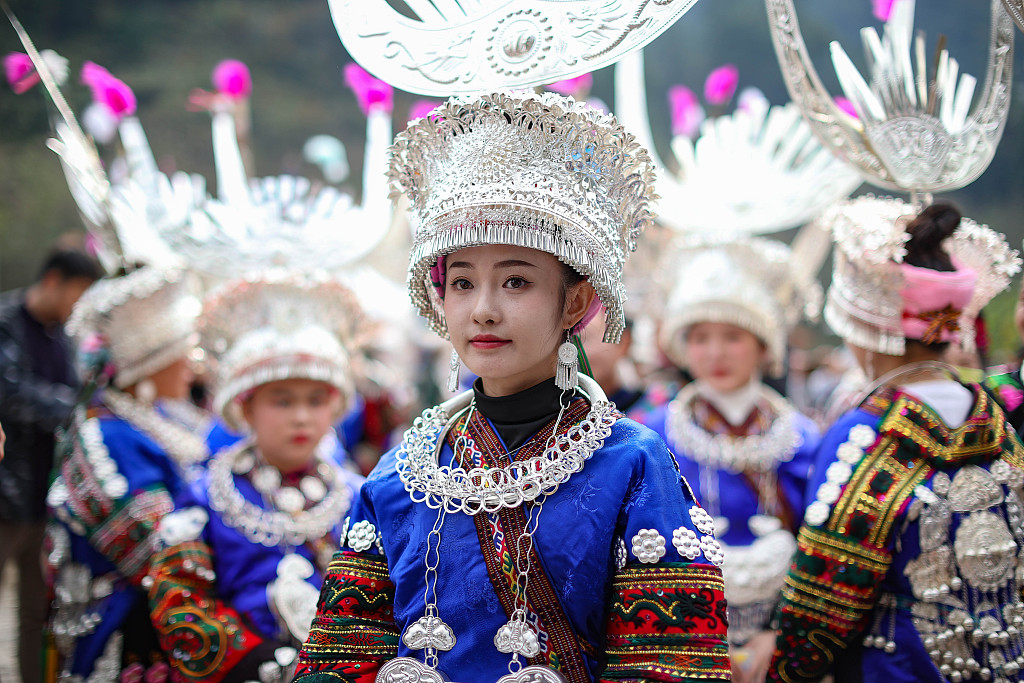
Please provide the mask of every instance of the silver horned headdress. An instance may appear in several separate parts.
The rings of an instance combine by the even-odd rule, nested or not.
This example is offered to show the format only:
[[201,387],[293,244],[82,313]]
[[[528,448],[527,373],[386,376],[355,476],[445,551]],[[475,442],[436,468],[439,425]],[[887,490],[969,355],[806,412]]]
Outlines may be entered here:
[[108,350],[114,374],[112,383],[119,388],[126,388],[179,360],[188,356],[197,343],[196,322],[201,306],[194,292],[194,282],[181,270],[144,267],[121,277],[102,279],[91,286],[76,304],[67,325],[68,330],[85,353],[101,345]]
[[803,318],[814,320],[820,311],[822,297],[821,288],[813,274],[795,265],[792,251],[783,243],[776,240],[754,237],[725,241],[704,237],[692,237],[678,242],[665,257],[661,268],[670,271],[672,285],[667,294],[660,329],[660,347],[678,367],[686,367],[685,330],[698,322],[728,323],[749,331],[764,343],[769,353],[773,374],[782,374],[788,332]]
[[857,111],[856,119],[840,110],[823,86],[811,62],[797,20],[793,0],[766,0],[773,40],[791,97],[800,107],[816,135],[834,154],[856,166],[869,182],[884,189],[923,194],[960,189],[983,174],[994,154],[1007,118],[1012,80],[1013,26],[999,0],[991,0],[992,25],[986,79],[976,104],[971,107],[977,80],[968,74],[958,74],[957,61],[941,50],[934,75],[928,73],[923,35],[913,36],[914,0],[898,1],[881,38],[872,27],[861,30],[871,70],[867,79],[861,75],[838,43],[831,43],[832,55],[841,86]]
[[349,405],[354,391],[353,361],[360,343],[362,312],[354,294],[336,280],[323,276],[304,275],[274,270],[228,282],[207,297],[199,323],[202,344],[210,353],[215,376],[214,407],[234,429],[242,426],[242,418],[236,398],[263,384],[290,379],[308,379],[325,382],[337,388],[343,396],[343,406]]
[[393,86],[414,93],[443,96],[540,85],[574,77],[616,62],[621,56],[652,41],[691,8],[697,0],[535,0],[408,0],[404,2],[415,16],[410,17],[397,12],[387,0],[330,0],[329,4],[339,36],[350,55],[365,68]]
[[[869,351],[891,355],[902,355],[905,350],[905,333],[902,325],[904,302],[901,292],[904,279],[899,267],[906,254],[907,224],[918,212],[911,204],[899,199],[868,195],[838,203],[823,214],[817,222],[824,228],[831,230],[836,244],[833,275],[824,310],[824,318],[831,329],[845,340]],[[1016,251],[1009,248],[1003,236],[986,226],[964,217],[955,233],[943,245],[955,262],[976,271],[978,278],[969,303],[959,314],[960,345],[969,350],[974,348],[974,321],[986,304],[1008,286],[1011,278],[1020,270],[1021,262]]]
[[653,219],[649,207],[654,196],[654,171],[649,155],[615,119],[573,99],[552,94],[497,94],[451,99],[395,137],[388,174],[395,197],[403,193],[408,197],[415,237],[409,263],[408,282],[413,303],[441,336],[448,337],[441,299],[431,283],[430,270],[441,257],[466,247],[490,244],[518,245],[551,253],[589,279],[607,310],[606,342],[617,342],[624,327],[622,269],[627,253],[635,249],[638,237]]
[[656,157],[646,101],[643,51],[638,51],[623,58],[615,67],[616,114],[637,136],[638,140],[652,152],[659,171],[658,219],[677,231],[694,231],[709,234],[738,236],[776,232],[800,226],[813,219],[831,203],[847,196],[863,182],[855,169],[832,155],[814,136],[795,104],[769,107],[767,103],[705,121],[696,141],[682,135],[673,136],[672,147],[679,172],[665,172],[666,164]]

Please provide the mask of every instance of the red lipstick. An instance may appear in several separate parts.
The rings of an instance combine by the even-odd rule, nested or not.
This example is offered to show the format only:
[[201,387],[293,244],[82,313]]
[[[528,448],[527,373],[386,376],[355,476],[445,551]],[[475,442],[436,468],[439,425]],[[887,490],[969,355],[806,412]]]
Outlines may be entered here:
[[484,349],[491,349],[498,348],[507,344],[511,343],[511,340],[503,339],[493,335],[485,334],[473,336],[470,342],[475,348]]

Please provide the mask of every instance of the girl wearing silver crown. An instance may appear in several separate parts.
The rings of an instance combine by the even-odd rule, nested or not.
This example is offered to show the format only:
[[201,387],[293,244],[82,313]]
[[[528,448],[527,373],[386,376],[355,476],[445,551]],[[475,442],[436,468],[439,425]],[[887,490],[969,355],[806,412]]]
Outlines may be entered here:
[[734,681],[763,680],[774,645],[774,632],[769,627],[796,544],[795,535],[803,513],[804,493],[819,435],[811,420],[798,412],[790,402],[762,381],[763,368],[780,375],[789,331],[804,311],[813,315],[821,302],[820,286],[814,280],[801,281],[787,246],[772,239],[750,238],[724,242],[692,239],[671,250],[664,263],[673,281],[660,328],[661,349],[678,367],[687,369],[694,379],[644,423],[663,436],[676,456],[683,475],[696,486],[698,496],[712,516],[725,553],[725,594],[729,607],[729,633]]
[[[149,617],[150,563],[159,562],[167,540],[160,521],[173,509],[173,499],[185,491],[187,478],[209,457],[202,437],[179,418],[186,403],[191,376],[189,356],[196,344],[195,322],[200,306],[182,272],[146,267],[122,277],[99,281],[79,300],[68,326],[78,340],[87,382],[100,386],[97,402],[87,412],[83,406],[59,445],[60,473],[50,490],[48,502],[70,533],[58,531],[49,560],[58,565],[55,613],[51,627],[60,654],[64,657],[62,681],[122,681],[167,680],[174,660],[192,656],[191,666],[214,669],[221,664],[240,660],[260,642],[242,623],[237,614],[215,602],[208,603],[202,617],[179,626],[179,632],[188,631],[193,640],[183,638],[179,650],[162,649]],[[202,576],[209,570],[209,553],[195,550],[188,574]]]
[[461,362],[480,377],[473,389],[425,412],[368,478],[349,515],[341,547],[326,576],[316,617],[299,660],[298,681],[469,681],[726,680],[729,673],[719,548],[708,516],[695,502],[663,442],[655,434],[618,414],[594,381],[577,370],[577,349],[569,340],[601,302],[607,308],[607,339],[616,341],[622,328],[621,263],[650,219],[652,168],[645,151],[611,118],[565,97],[498,94],[450,100],[400,134],[392,148],[390,178],[410,200],[416,233],[408,280],[414,302],[437,332],[453,341],[452,386]]
[[993,398],[978,385],[962,384],[940,360],[949,343],[972,344],[973,321],[986,302],[1007,286],[1020,261],[998,233],[962,217],[950,204],[935,204],[916,215],[900,200],[867,196],[839,205],[824,216],[836,240],[834,274],[825,310],[826,322],[846,341],[874,386],[859,406],[839,419],[823,438],[808,496],[813,496],[798,537],[798,550],[784,589],[778,641],[768,680],[817,681],[831,672],[839,680],[933,681],[1018,681],[1024,665],[1024,605],[1020,598],[1020,552],[1024,545],[1024,449]]
[[[152,569],[153,616],[171,649],[179,635],[172,629],[183,613],[203,613],[202,605],[215,595],[237,610],[267,644],[296,645],[305,641],[315,610],[320,586],[350,504],[363,479],[341,468],[332,425],[350,404],[353,390],[352,354],[360,313],[353,294],[335,281],[297,275],[267,273],[230,282],[207,298],[199,325],[204,347],[210,350],[216,370],[214,406],[232,429],[248,431],[249,437],[214,454],[205,473],[178,501],[177,509],[160,526],[169,546]],[[215,576],[200,576],[201,581],[183,581],[182,570],[199,546],[211,551]],[[278,680],[294,661],[296,649],[280,648],[257,671],[261,680]],[[225,680],[243,680],[256,674],[233,671],[227,662],[222,667]]]

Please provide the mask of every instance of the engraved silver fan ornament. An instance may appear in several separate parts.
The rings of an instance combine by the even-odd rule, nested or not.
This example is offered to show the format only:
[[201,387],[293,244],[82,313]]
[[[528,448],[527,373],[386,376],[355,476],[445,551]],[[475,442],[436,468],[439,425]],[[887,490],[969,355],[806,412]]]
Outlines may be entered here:
[[1004,5],[1008,13],[1020,29],[1024,32],[1024,0],[1003,0]]
[[625,56],[615,67],[615,113],[650,152],[660,172],[658,179],[659,198],[656,204],[659,220],[677,231],[739,236],[780,232],[807,223],[835,201],[848,195],[863,182],[855,169],[834,156],[817,141],[795,105],[753,107],[705,121],[696,141],[682,135],[673,136],[672,147],[678,171],[673,174],[655,152],[646,98],[643,51]]
[[450,0],[404,0],[413,17],[399,11],[387,0],[328,0],[341,41],[353,59],[375,75],[395,87],[418,94],[444,96],[533,87],[572,77],[606,66],[655,39],[695,4],[696,0]]
[[924,36],[913,32],[915,0],[898,0],[881,36],[874,28],[866,27],[861,32],[870,69],[865,76],[855,66],[838,42],[831,43],[832,60],[843,91],[857,111],[856,119],[840,110],[824,87],[810,59],[800,29],[793,0],[766,0],[770,26],[782,72],[791,96],[822,143],[836,155],[857,167],[868,181],[881,188],[924,195],[963,188],[982,174],[991,162],[1007,119],[1012,81],[1013,25],[1000,0],[991,0],[992,23],[986,79],[978,97],[974,97],[978,79],[968,74],[960,74],[956,60],[944,49],[939,52],[935,72],[930,74]]

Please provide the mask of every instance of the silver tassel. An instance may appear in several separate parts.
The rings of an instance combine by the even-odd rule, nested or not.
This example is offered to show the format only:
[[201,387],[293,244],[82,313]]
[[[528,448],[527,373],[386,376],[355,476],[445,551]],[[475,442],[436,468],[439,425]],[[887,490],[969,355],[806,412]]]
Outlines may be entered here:
[[577,388],[579,383],[578,372],[578,354],[576,346],[571,341],[566,341],[558,347],[558,360],[555,378],[556,386],[563,390],[573,390]]
[[447,386],[449,393],[453,393],[457,391],[459,384],[459,375],[461,363],[460,359],[456,350],[453,348],[450,359],[449,372]]

